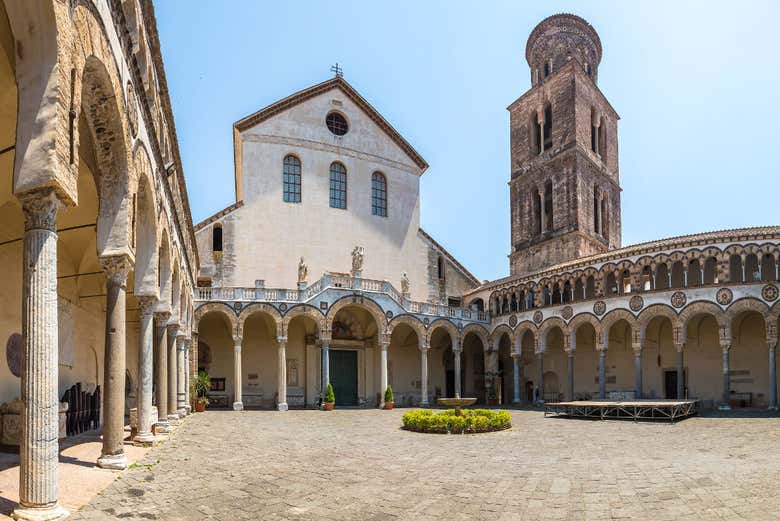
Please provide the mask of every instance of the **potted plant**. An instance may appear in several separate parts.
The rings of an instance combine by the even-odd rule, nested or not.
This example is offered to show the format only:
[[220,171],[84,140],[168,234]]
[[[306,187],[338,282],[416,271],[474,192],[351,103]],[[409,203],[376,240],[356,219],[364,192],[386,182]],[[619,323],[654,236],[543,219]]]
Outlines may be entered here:
[[195,381],[195,387],[197,398],[195,401],[195,412],[203,412],[209,403],[207,396],[211,386],[210,378],[205,371],[200,371]]
[[486,379],[486,391],[487,405],[492,406],[498,405],[498,392],[497,387],[496,380],[500,373],[496,372],[489,371],[485,373]]
[[324,393],[323,402],[324,410],[328,411],[332,411],[334,407],[335,403],[335,396],[332,385],[328,383],[325,394]]
[[392,388],[389,384],[385,390],[384,397],[384,409],[388,410],[392,410],[394,405],[394,396]]

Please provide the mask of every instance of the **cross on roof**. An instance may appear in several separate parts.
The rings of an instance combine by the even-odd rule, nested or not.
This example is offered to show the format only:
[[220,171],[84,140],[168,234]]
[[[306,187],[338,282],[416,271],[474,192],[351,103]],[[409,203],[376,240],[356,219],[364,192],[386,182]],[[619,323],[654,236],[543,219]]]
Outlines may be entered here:
[[330,71],[335,73],[336,78],[337,77],[343,77],[343,71],[341,67],[340,67],[338,63],[336,63],[336,64],[330,67]]

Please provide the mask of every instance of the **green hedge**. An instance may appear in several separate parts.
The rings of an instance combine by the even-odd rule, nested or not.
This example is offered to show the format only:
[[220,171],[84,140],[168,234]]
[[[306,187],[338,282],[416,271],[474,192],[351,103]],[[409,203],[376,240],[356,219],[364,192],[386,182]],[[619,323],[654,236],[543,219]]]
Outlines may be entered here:
[[488,432],[506,429],[511,427],[511,418],[508,412],[500,410],[480,409],[465,409],[461,411],[462,415],[456,415],[454,408],[438,412],[428,409],[422,409],[404,413],[402,420],[404,429],[420,432],[461,434],[467,433]]

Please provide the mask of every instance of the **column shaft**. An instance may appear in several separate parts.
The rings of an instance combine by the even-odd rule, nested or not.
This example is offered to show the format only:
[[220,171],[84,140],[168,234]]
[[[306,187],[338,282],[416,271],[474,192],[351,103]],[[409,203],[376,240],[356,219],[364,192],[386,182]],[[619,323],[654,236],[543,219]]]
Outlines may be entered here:
[[574,352],[570,350],[567,354],[567,365],[568,387],[568,398],[570,401],[574,400],[574,366],[573,362],[574,356]]
[[721,409],[729,409],[730,407],[729,403],[730,399],[730,363],[729,356],[730,346],[722,345],[722,372],[723,384]]
[[454,388],[455,398],[461,398],[462,392],[462,366],[461,362],[462,354],[462,350],[458,349],[453,352],[454,364]]
[[425,346],[420,349],[421,359],[421,395],[420,406],[425,407],[429,405],[428,396],[428,348],[429,347]]
[[769,344],[769,396],[768,405],[770,410],[778,410],[777,399],[777,385],[776,362],[776,344]]
[[642,362],[642,350],[640,349],[634,351],[635,357],[635,399],[642,399],[643,395],[643,385]]
[[287,338],[283,337],[279,338],[278,359],[278,403],[277,407],[279,411],[284,411],[288,410],[287,397],[286,353],[286,348]]
[[605,361],[606,355],[606,349],[599,349],[599,363],[598,367],[599,375],[599,399],[602,400],[606,399],[606,365]]
[[57,249],[56,216],[60,204],[52,188],[20,197],[25,216],[25,227],[23,245],[22,330],[24,341],[24,353],[21,380],[21,398],[24,403],[21,415],[19,505],[12,515],[18,519],[40,519],[43,513],[45,519],[61,519],[69,514],[58,504],[58,344]]
[[234,340],[234,386],[235,384],[233,409],[237,411],[239,410],[243,410],[242,393],[242,338],[236,337]]
[[177,324],[169,324],[167,330],[167,398],[168,420],[176,420],[179,418],[177,412],[177,378],[178,370],[177,365],[178,361],[177,357],[176,344],[177,333],[179,328]]
[[385,402],[385,395],[388,385],[388,372],[387,374],[388,350],[389,342],[382,341],[380,347],[381,348],[380,355],[380,406],[384,406]]
[[155,313],[154,352],[155,359],[154,368],[154,373],[156,392],[155,394],[158,411],[158,423],[163,423],[167,422],[168,412],[168,394],[167,385],[168,381],[167,376],[168,371],[167,366],[167,322],[170,316],[170,313]]
[[124,433],[126,350],[126,279],[131,266],[127,256],[116,256],[100,259],[107,276],[106,285],[107,296],[105,338],[103,412],[103,439],[101,455],[97,462],[100,468],[123,469],[128,465],[123,446]]
[[327,387],[330,382],[329,377],[329,340],[322,340],[321,363],[322,389],[323,397]]
[[176,376],[177,386],[177,406],[176,411],[180,417],[184,417],[186,414],[186,391],[185,370],[186,364],[185,360],[186,338],[180,335],[176,339],[176,346],[177,368]]
[[538,392],[537,403],[541,404],[544,403],[544,379],[543,381],[544,369],[543,365],[544,359],[544,351],[537,352],[538,376],[538,382],[537,386]]
[[151,423],[153,401],[152,397],[153,383],[153,307],[157,301],[157,297],[139,296],[137,298],[139,308],[140,322],[138,360],[137,413],[137,433],[133,441],[139,444],[145,444],[152,443],[155,439],[152,433],[152,421]]

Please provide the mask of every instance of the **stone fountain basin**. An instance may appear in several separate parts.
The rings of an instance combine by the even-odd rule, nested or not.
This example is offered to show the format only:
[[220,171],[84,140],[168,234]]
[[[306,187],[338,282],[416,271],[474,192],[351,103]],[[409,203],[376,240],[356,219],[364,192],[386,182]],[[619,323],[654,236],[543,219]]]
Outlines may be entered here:
[[459,408],[460,407],[473,405],[477,400],[477,398],[440,398],[436,400],[438,405],[453,407]]

